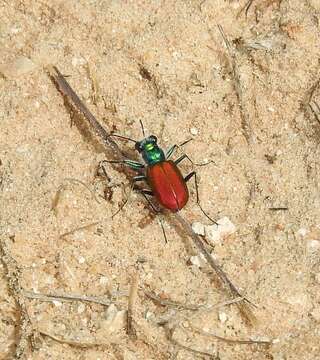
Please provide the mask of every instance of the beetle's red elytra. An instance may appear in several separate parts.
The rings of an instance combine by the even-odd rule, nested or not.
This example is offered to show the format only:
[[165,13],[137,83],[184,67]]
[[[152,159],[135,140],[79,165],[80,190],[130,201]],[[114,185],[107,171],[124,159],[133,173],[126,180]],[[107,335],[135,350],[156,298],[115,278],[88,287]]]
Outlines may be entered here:
[[188,201],[189,195],[188,189],[185,181],[179,169],[175,163],[170,160],[165,160],[167,161],[162,161],[148,167],[146,173],[147,181],[154,195],[158,201],[163,207],[168,209],[174,212],[178,211],[184,207]]

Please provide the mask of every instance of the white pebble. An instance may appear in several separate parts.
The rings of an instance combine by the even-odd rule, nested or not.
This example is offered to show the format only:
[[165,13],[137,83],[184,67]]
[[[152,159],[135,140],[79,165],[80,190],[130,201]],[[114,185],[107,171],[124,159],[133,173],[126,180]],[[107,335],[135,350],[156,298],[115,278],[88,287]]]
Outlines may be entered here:
[[79,305],[77,309],[78,314],[80,314],[84,312],[85,310],[85,304],[79,304]]
[[313,253],[319,251],[320,249],[320,241],[318,240],[309,240],[307,243],[307,250],[309,253]]
[[80,256],[78,259],[79,264],[82,264],[86,262],[84,261],[86,261],[84,257]]
[[149,311],[148,310],[145,314],[145,319],[151,321],[155,321],[156,319],[156,318],[153,312]]
[[84,57],[78,56],[80,57],[75,56],[73,57],[71,62],[74,67],[81,66],[81,65],[85,65],[87,63],[86,59],[82,58]]
[[198,222],[194,222],[193,224],[192,222],[192,228],[193,230],[196,234],[204,236],[205,234],[205,227],[202,223]]
[[125,310],[121,310],[119,311],[115,305],[111,304],[108,308],[105,315],[105,319],[102,319],[100,325],[101,328],[105,334],[110,334],[114,333],[118,331],[125,326],[126,320],[126,312]]
[[305,310],[303,311],[307,311],[311,308],[312,304],[310,298],[307,294],[301,293],[296,293],[298,294],[289,295],[286,300],[287,302],[293,306],[297,307],[300,311]]
[[198,133],[198,129],[194,127],[190,128],[190,133],[193,135],[197,135]]
[[204,258],[203,254],[198,254],[200,255],[192,256],[191,255],[190,260],[191,264],[196,266],[200,268],[205,266],[206,262],[205,258]]
[[28,58],[23,56],[20,56],[13,61],[9,63],[3,64],[0,65],[0,73],[1,73],[7,78],[11,78],[13,79],[26,74],[35,70],[37,66]]
[[228,317],[226,313],[224,312],[220,312],[218,316],[219,316],[219,319],[221,323],[225,323],[227,321]]
[[320,322],[320,307],[318,307],[314,308],[311,312],[311,316],[318,322]]
[[108,282],[108,278],[105,276],[101,276],[99,282],[101,285],[106,285]]
[[62,306],[62,302],[57,300],[54,300],[52,301],[55,306],[57,307],[61,307]]
[[236,228],[234,224],[231,222],[229,218],[225,217],[224,217],[217,221],[218,225],[216,224],[210,225],[205,227],[205,232],[209,240],[213,242],[214,243],[219,243],[226,237],[236,232]]
[[297,234],[303,237],[306,236],[307,232],[308,232],[307,229],[304,228],[300,228],[297,232]]

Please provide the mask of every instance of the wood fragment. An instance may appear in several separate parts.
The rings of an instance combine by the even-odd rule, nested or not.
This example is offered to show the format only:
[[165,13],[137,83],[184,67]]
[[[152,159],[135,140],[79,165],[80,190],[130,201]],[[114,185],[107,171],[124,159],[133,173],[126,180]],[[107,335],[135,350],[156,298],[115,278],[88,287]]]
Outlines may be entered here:
[[252,142],[252,130],[249,121],[249,117],[244,104],[240,72],[238,64],[237,59],[236,53],[225,34],[223,29],[221,25],[218,26],[219,31],[227,49],[230,59],[230,64],[232,72],[234,89],[237,97],[239,109],[240,109],[241,126],[243,134],[249,146]]
[[[221,268],[206,249],[200,237],[196,234],[194,232],[192,228],[179,213],[172,214],[179,223],[185,230],[192,239],[199,251],[203,254],[209,265],[214,271],[227,291],[232,297],[239,298],[239,297],[244,299],[244,302],[236,304],[241,314],[248,325],[253,326],[257,321],[255,316],[250,308],[249,309],[248,303],[250,303],[247,299],[243,297],[235,286],[230,280],[225,272]],[[167,214],[170,215],[170,213],[166,211]]]
[[255,0],[248,0],[245,5],[241,8],[237,15],[237,17],[238,19],[243,12],[245,13],[245,17],[247,18],[249,10],[251,6],[254,1]]
[[64,233],[59,236],[60,238],[61,239],[62,239],[79,231],[86,230],[100,223],[98,222],[92,222],[94,223],[87,224],[76,228]]
[[143,290],[145,294],[145,295],[162,306],[174,307],[180,309],[194,311],[203,310],[207,312],[207,311],[211,311],[216,308],[220,308],[222,307],[240,302],[244,300],[244,298],[242,297],[233,298],[233,299],[221,302],[216,303],[211,305],[201,304],[203,305],[198,305],[186,304],[166,299],[162,299],[158,296],[156,295],[152,292],[145,289]]
[[286,211],[290,209],[287,207],[272,207],[270,208],[269,209],[269,210],[274,211]]
[[99,342],[92,340],[93,341],[75,340],[66,338],[52,334],[43,329],[39,329],[39,333],[44,336],[48,337],[57,342],[70,345],[70,346],[82,348],[103,347],[110,347],[110,344]]
[[26,359],[30,351],[33,347],[33,337],[36,335],[27,311],[27,307],[22,293],[22,289],[20,281],[20,270],[18,264],[12,257],[5,241],[0,239],[0,260],[3,265],[8,283],[9,292],[13,298],[16,305],[17,313],[16,336],[14,350],[12,355],[14,360]]
[[162,299],[156,295],[152,292],[145,289],[143,290],[145,294],[145,295],[154,301],[163,306],[167,306],[174,307],[181,309],[189,310],[194,311],[198,310],[204,307],[206,305],[191,305],[185,304],[170,300],[166,299]]
[[99,304],[105,306],[109,306],[112,302],[111,300],[107,299],[101,299],[101,297],[91,296],[80,295],[72,294],[74,295],[64,294],[48,294],[36,293],[29,291],[23,291],[23,295],[27,298],[32,299],[37,299],[43,301],[49,302],[58,301],[70,301],[89,302]]
[[209,337],[231,344],[251,345],[271,345],[273,341],[259,340],[250,340],[252,339],[244,340],[226,338],[211,332],[205,331],[201,329],[190,324],[189,328],[193,331],[199,334],[204,336]]
[[[67,185],[65,184],[61,184],[63,185],[60,185],[52,201],[51,208],[52,212],[53,210],[56,216],[57,216],[58,213],[57,210],[58,205],[61,199],[62,192],[66,189]],[[93,199],[98,203],[100,203],[100,202],[97,197],[93,190],[90,189],[85,183],[80,180],[72,178],[65,178],[64,181],[67,181],[72,183],[79,184],[86,188],[90,193]]]
[[136,339],[136,332],[133,325],[133,313],[135,302],[137,298],[138,290],[138,273],[135,273],[132,279],[132,283],[130,289],[128,301],[127,320],[127,327],[126,331],[129,336]]
[[210,358],[208,359],[216,360],[220,360],[220,357],[211,353],[202,351],[201,350],[197,350],[182,344],[174,338],[174,334],[176,327],[172,328],[174,329],[168,329],[170,328],[166,327],[166,335],[168,340],[173,344],[178,347],[194,354],[198,356],[205,356]]

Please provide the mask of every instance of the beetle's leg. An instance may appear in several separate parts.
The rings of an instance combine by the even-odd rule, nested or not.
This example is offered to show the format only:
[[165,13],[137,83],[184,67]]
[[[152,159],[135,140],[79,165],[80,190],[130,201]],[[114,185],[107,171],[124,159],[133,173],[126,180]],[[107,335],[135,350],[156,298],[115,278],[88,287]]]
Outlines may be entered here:
[[175,144],[175,145],[172,146],[167,150],[166,155],[166,159],[169,159],[170,157],[173,153],[178,147],[179,146]]
[[126,165],[135,170],[139,169],[143,169],[145,166],[145,165],[139,162],[133,160],[127,159],[123,160],[104,160],[100,163],[104,163],[104,162],[108,163],[121,164]]
[[187,154],[184,154],[182,155],[177,159],[173,162],[177,165],[182,161],[185,159],[188,159],[194,166],[194,163],[193,162]]
[[[143,195],[150,196],[154,196],[154,194],[151,190],[145,189],[136,189],[136,191],[142,193]],[[148,200],[145,196],[144,197]]]
[[134,176],[132,180],[133,183],[134,181],[134,183],[139,181],[143,181],[147,179],[148,178],[144,175],[136,175],[138,176]]
[[110,177],[108,175],[104,165],[103,164],[104,161],[100,161],[98,166],[98,170],[96,171],[99,171],[99,169],[102,169],[103,174],[109,183],[111,181]]
[[[154,212],[157,214],[161,213],[161,210],[155,207],[155,205],[151,202],[147,196],[152,196],[154,195],[152,191],[151,190],[143,189],[142,190],[138,190],[144,197],[145,199],[148,203]],[[167,237],[165,231],[161,217],[159,217],[159,219],[161,227],[165,241],[165,243],[168,243]]]
[[132,191],[133,190],[140,192],[147,195],[152,195],[154,194],[150,191],[146,189],[135,189],[135,184],[137,181],[141,181],[146,179],[147,178],[143,175],[139,175],[134,177],[133,178],[130,185],[130,191],[128,195],[121,205],[120,205],[118,209],[112,216],[113,219],[124,207],[128,202]]
[[176,144],[170,147],[166,153],[166,159],[169,159],[173,153],[176,149],[183,146],[192,140],[193,139],[189,139],[187,140],[182,143],[178,145]]
[[197,175],[195,171],[192,171],[192,172],[185,176],[184,178],[185,182],[188,182],[193,176],[195,181],[196,196],[196,200],[197,204],[199,207],[202,213],[211,221],[217,225],[219,224],[209,216],[203,209],[200,203],[198,187]]
[[104,195],[99,195],[102,197],[106,200],[111,200],[113,193],[112,188],[118,187],[122,184],[121,183],[111,184],[110,186],[111,180],[111,179],[107,172],[107,171],[104,164],[103,165],[103,161],[101,161],[98,166],[97,173],[98,176],[104,177],[104,179],[103,180],[107,182],[105,190]]

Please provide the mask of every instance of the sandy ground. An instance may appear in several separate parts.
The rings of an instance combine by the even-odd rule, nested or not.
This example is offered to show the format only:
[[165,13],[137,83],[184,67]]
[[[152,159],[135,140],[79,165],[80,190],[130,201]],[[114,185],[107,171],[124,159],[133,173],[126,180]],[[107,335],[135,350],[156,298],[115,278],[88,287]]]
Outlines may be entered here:
[[[319,39],[320,2],[316,0],[190,1],[47,1],[1,0],[0,5],[0,223],[2,266],[0,270],[0,359],[210,359],[235,359],[319,359],[320,312],[319,143],[320,136]],[[101,143],[77,126],[70,126],[70,113],[45,70],[48,64],[56,65],[106,128],[136,139],[142,138],[139,119],[143,121],[147,134],[156,134],[163,149],[192,138],[176,155],[186,152],[196,163],[212,161],[208,166],[195,166],[199,176],[199,189],[202,206],[215,220],[227,216],[237,228],[234,234],[209,245],[216,259],[238,287],[257,307],[254,311],[258,321],[253,327],[247,326],[235,306],[211,307],[230,299],[204,266],[198,267],[183,238],[169,222],[163,224],[169,241],[165,244],[161,228],[137,195],[132,194],[125,208],[112,219],[114,213],[125,198],[124,187],[128,192],[128,180],[116,170],[108,167],[109,182],[96,175],[98,163],[106,157]],[[132,314],[136,336],[125,334],[125,319],[129,293],[136,278],[138,291]],[[190,183],[191,199],[181,215],[190,222],[209,223],[196,206],[194,185]],[[43,294],[91,296],[106,303],[27,298],[33,292]],[[273,343],[269,346],[223,342],[200,331],[235,340],[267,340]],[[146,295],[149,290],[160,299],[196,306],[193,310],[162,304]],[[230,43],[229,52],[218,29],[220,23]],[[193,167],[187,162],[181,164],[182,173],[187,173]],[[120,141],[119,145],[128,152],[131,144]]]

